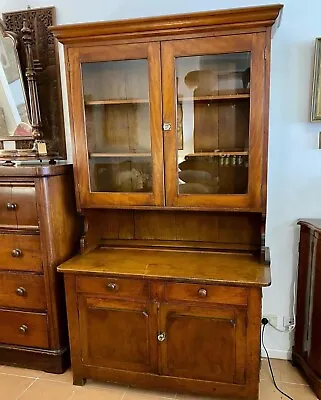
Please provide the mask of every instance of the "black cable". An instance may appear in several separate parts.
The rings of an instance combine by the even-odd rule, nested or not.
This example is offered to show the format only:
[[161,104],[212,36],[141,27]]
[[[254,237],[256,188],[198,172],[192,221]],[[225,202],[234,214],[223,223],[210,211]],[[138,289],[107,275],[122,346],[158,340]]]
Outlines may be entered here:
[[264,336],[265,328],[268,322],[267,320],[266,324],[263,318],[262,322],[263,326],[262,333],[262,345],[265,351],[267,357],[268,363],[272,378],[274,386],[280,393],[288,398],[288,399],[293,400],[295,400],[294,399],[285,393],[278,387],[274,377],[274,375],[270,359],[269,355],[264,343]]

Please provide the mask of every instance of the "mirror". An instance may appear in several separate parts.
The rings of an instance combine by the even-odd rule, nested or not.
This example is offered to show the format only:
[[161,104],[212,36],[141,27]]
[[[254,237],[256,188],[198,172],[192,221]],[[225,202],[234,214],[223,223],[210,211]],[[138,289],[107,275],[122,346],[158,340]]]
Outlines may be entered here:
[[0,138],[11,137],[16,140],[20,138],[26,140],[33,139],[32,131],[32,127],[29,116],[29,109],[26,96],[21,68],[17,50],[17,44],[16,35],[5,30],[4,24],[0,19]]
[[0,19],[0,159],[28,159],[31,157],[40,159],[44,159],[48,158],[53,161],[47,152],[46,144],[42,139],[43,135],[41,129],[41,119],[36,78],[31,47],[32,41],[31,31],[27,26],[26,21],[23,22],[22,35],[23,48],[25,52],[26,63],[25,74],[28,92],[28,99],[27,96],[24,81],[17,49],[17,39],[14,33],[6,31],[3,23]]

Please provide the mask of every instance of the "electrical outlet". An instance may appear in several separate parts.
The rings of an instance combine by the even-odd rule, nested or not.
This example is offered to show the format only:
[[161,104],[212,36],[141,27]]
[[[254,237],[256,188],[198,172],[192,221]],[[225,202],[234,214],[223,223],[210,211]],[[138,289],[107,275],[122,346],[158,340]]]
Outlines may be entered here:
[[284,328],[288,328],[294,324],[294,317],[286,316],[284,316],[283,319],[283,326]]
[[270,321],[268,322],[275,327],[278,327],[278,316],[269,314],[266,314],[262,316],[266,318]]

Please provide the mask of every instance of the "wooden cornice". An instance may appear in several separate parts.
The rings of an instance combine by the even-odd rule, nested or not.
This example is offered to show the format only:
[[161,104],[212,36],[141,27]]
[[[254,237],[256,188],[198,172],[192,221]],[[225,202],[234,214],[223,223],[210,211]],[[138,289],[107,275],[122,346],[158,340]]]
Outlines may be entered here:
[[89,23],[62,25],[53,26],[49,28],[60,42],[65,43],[81,42],[87,40],[96,40],[121,39],[148,36],[168,36],[187,33],[201,33],[213,31],[240,29],[265,28],[279,25],[281,13],[283,5],[278,4],[265,6],[203,12],[188,14],[184,14],[145,18]]

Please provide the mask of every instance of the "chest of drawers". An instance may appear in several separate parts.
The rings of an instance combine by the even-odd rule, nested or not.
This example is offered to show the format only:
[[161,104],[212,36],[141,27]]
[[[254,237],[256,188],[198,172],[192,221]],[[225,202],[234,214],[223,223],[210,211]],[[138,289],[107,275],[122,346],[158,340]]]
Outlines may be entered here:
[[69,363],[68,337],[64,301],[64,291],[61,277],[56,275],[56,266],[70,257],[76,252],[79,239],[79,221],[77,216],[73,191],[72,165],[50,165],[46,166],[30,165],[28,166],[0,167],[0,348],[0,363],[44,370],[57,373],[63,372]]

